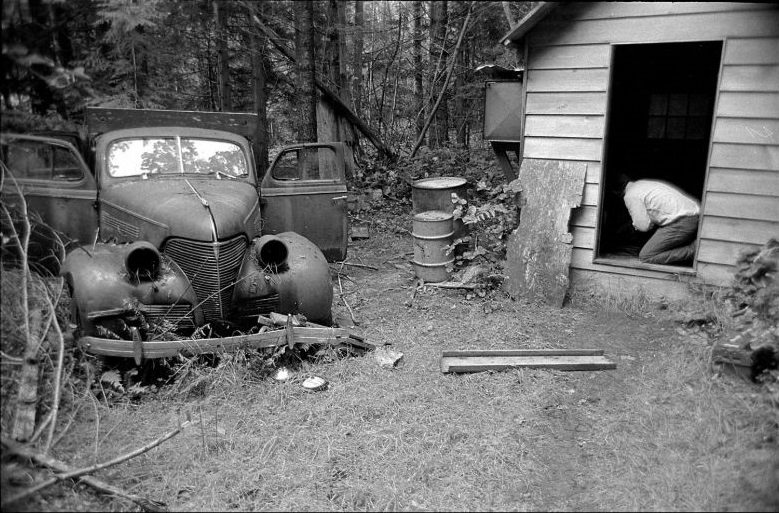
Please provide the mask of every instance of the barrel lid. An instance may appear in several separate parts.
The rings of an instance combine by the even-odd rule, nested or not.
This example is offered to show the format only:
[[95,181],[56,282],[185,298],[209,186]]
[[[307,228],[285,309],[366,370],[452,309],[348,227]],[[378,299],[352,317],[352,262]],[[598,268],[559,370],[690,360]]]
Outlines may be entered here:
[[418,180],[413,182],[412,187],[422,189],[444,189],[460,187],[467,184],[467,180],[462,177],[432,177]]
[[453,218],[453,214],[449,212],[434,210],[418,213],[413,216],[413,220],[418,221],[428,222],[433,221],[442,221]]

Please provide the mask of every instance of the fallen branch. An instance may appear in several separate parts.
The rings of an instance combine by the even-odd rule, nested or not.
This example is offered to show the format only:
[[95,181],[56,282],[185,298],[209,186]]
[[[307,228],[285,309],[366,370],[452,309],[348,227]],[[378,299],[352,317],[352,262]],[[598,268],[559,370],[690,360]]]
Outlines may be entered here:
[[355,326],[360,324],[355,317],[353,311],[351,307],[345,299],[342,286],[340,272],[338,275],[338,280],[340,295],[341,300],[347,308],[350,314],[351,319]]
[[460,289],[473,290],[478,287],[473,284],[460,283],[452,282],[430,283],[425,282],[423,286],[428,286],[433,287],[451,289]]
[[346,261],[341,261],[343,262],[337,262],[335,263],[340,263],[342,266],[345,265],[356,267],[367,268],[376,271],[379,269],[377,267],[365,264],[362,264],[354,263]]
[[[331,103],[339,113],[364,134],[379,152],[384,156],[394,160],[395,154],[364,121],[360,118],[332,91],[322,82],[317,78],[315,78],[315,85]],[[256,15],[252,15],[252,19],[257,26],[262,31],[277,50],[288,60],[294,64],[296,63],[296,59],[285,46],[281,41],[281,38],[271,29],[264,24]]]
[[[165,503],[156,501],[132,494],[92,476],[87,475],[79,476],[79,481],[101,492],[124,498],[133,502],[139,506],[145,511],[152,512],[163,512],[168,511]],[[50,456],[36,452],[32,448],[16,443],[5,437],[2,437],[2,445],[6,447],[9,452],[30,460],[39,466],[45,467],[60,472],[68,472],[74,470],[68,465]]]
[[[40,491],[62,480],[78,478],[115,465],[122,463],[138,456],[158,446],[167,440],[175,436],[192,422],[187,420],[176,428],[146,445],[140,448],[108,461],[79,469],[71,469],[64,471],[41,483],[25,490],[7,499],[3,499],[0,504],[4,509],[9,504],[16,502],[32,494]],[[8,445],[4,438],[2,444]]]

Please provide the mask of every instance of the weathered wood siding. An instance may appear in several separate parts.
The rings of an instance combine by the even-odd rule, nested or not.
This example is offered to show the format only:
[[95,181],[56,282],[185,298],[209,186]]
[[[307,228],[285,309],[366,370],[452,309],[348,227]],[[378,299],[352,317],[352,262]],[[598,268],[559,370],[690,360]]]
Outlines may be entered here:
[[[603,273],[677,282],[691,279],[707,283],[724,284],[730,280],[738,253],[779,235],[779,8],[778,4],[654,2],[604,2],[561,5],[527,34],[527,90],[523,155],[529,158],[575,160],[588,162],[583,206],[575,212],[571,222],[574,242],[571,268],[592,278]],[[686,42],[722,39],[724,48],[715,111],[695,277],[680,277],[661,271],[593,264],[600,195],[612,48],[613,44]]]

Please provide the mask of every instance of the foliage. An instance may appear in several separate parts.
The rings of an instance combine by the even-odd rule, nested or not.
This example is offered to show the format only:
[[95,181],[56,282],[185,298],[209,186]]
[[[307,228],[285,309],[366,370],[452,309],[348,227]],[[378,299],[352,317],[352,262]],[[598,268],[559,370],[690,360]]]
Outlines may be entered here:
[[497,166],[492,150],[466,150],[447,146],[434,149],[423,148],[414,158],[402,157],[394,164],[379,160],[368,160],[365,166],[355,173],[353,187],[359,189],[380,189],[388,198],[411,204],[411,183],[422,178],[446,176],[465,177],[469,184],[469,197],[461,198],[453,194],[452,207],[455,219],[461,219],[468,228],[469,235],[453,242],[451,249],[455,255],[455,269],[460,270],[475,265],[483,265],[482,277],[499,275],[505,256],[508,237],[517,227],[519,220],[519,212],[516,195],[522,190],[517,180],[507,184],[504,174]]
[[[257,29],[255,17],[275,32],[288,48],[294,40],[293,3],[289,1],[251,2],[220,0],[220,11],[225,17],[224,32],[216,27],[212,1],[179,2],[171,0],[136,2],[128,0],[74,0],[66,2],[7,2],[3,11],[3,108],[43,114],[54,109],[66,120],[81,121],[85,105],[116,107],[215,110],[222,109],[218,88],[219,42],[227,46],[233,111],[255,111],[252,57],[259,53],[265,71],[271,144],[288,143],[298,139],[289,128],[299,104],[294,69]],[[415,100],[412,2],[364,2],[362,56],[355,58],[357,32],[354,2],[344,0],[346,27],[331,18],[326,3],[315,3],[314,32],[317,43],[317,76],[331,87],[345,87],[356,113],[390,146],[399,150],[413,146],[418,120],[426,116],[436,97],[447,62],[429,62],[429,2],[422,2],[423,65],[425,110],[420,112]],[[514,67],[519,56],[498,43],[509,27],[501,2],[474,3],[472,17],[459,55],[450,55],[470,1],[448,1],[443,60],[458,58],[448,98],[441,108],[448,111],[450,139],[461,133],[460,146],[467,147],[480,140],[482,83],[485,78],[473,72],[478,65],[488,62]],[[341,76],[363,78],[359,91],[351,78],[347,84],[334,84],[328,45],[335,30],[343,47]],[[511,7],[517,17],[528,10],[532,2],[520,2]]]
[[[732,318],[734,326],[738,333],[731,341],[737,342],[743,347],[767,355],[768,363],[763,367],[774,370],[765,378],[774,382],[775,388],[779,382],[779,370],[776,366],[779,355],[779,279],[776,275],[779,271],[779,240],[771,239],[760,248],[743,253],[739,258],[732,288],[729,292],[728,298],[733,308]],[[774,391],[779,394],[779,386]]]

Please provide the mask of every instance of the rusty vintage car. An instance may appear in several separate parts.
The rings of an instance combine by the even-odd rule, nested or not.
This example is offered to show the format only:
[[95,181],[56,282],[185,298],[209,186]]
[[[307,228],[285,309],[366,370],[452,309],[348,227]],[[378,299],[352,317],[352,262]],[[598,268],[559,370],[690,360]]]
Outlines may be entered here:
[[[2,162],[15,180],[4,177],[2,195],[7,206],[18,202],[21,189],[31,211],[39,214],[46,225],[76,241],[69,245],[59,270],[71,292],[72,316],[81,349],[102,356],[135,357],[136,361],[174,355],[180,352],[211,352],[223,347],[224,337],[256,324],[258,315],[272,312],[299,313],[318,323],[330,323],[333,292],[327,260],[345,259],[347,238],[344,148],[338,143],[304,144],[283,148],[263,176],[259,176],[250,139],[255,129],[256,115],[242,114],[109,109],[87,109],[90,154],[84,156],[64,138],[2,133]],[[251,334],[243,340],[251,346]]]

